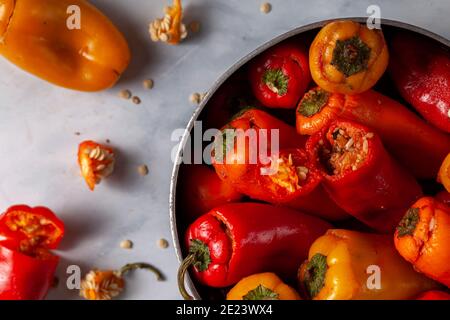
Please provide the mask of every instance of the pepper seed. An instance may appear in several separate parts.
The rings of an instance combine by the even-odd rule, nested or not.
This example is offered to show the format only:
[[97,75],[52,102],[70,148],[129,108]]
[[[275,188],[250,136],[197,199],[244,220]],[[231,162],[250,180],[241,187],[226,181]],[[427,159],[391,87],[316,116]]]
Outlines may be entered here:
[[154,86],[154,81],[151,79],[147,79],[143,81],[143,87],[146,89],[152,89]]
[[190,95],[189,99],[191,103],[196,104],[200,104],[201,100],[201,95],[198,93],[194,93]]
[[157,241],[159,242],[157,243],[158,245],[161,249],[165,249],[168,248],[169,244],[167,240],[163,238]]
[[119,93],[119,97],[123,99],[127,99],[126,100],[130,99],[132,95],[130,90],[121,90]]
[[133,246],[133,242],[130,240],[124,240],[120,243],[120,247],[123,249],[131,249]]
[[262,4],[261,3],[260,10],[261,12],[265,14],[268,14],[272,9],[272,5],[270,3],[266,2]]
[[135,96],[132,98],[132,101],[133,103],[138,105],[139,104],[141,103],[141,99],[139,97]]
[[146,166],[148,165],[140,165],[138,168],[138,172],[141,176],[145,176],[148,175],[149,171],[148,167]]

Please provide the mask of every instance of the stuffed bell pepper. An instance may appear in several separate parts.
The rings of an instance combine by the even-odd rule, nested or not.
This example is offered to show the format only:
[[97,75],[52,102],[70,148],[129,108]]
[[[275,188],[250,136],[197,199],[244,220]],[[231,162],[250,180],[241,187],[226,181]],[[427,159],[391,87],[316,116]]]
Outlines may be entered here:
[[380,232],[392,232],[402,217],[406,208],[422,195],[420,186],[412,176],[390,156],[384,148],[378,135],[365,126],[353,122],[340,120],[332,123],[328,129],[311,136],[307,144],[307,150],[324,177],[324,186],[334,201],[347,212],[370,227]]

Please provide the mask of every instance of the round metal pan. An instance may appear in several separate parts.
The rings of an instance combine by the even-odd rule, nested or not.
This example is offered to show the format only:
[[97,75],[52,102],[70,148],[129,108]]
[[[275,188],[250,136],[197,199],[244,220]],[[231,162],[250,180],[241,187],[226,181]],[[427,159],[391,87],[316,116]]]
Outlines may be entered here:
[[[169,201],[170,219],[173,242],[177,257],[180,262],[184,259],[180,241],[177,220],[177,210],[176,205],[177,193],[176,191],[181,162],[181,156],[194,125],[194,123],[206,109],[209,101],[214,94],[222,85],[228,79],[248,62],[266,50],[279,43],[287,39],[309,32],[319,29],[330,21],[339,20],[350,20],[365,23],[368,18],[358,17],[342,18],[321,21],[293,29],[267,42],[241,59],[232,66],[215,82],[202,102],[193,114],[188,124],[185,132],[181,140],[176,156],[171,178]],[[385,27],[410,31],[435,40],[450,49],[450,41],[436,34],[416,26],[394,20],[381,19],[381,28]],[[192,296],[196,299],[206,299],[209,297],[202,297],[199,292],[195,283],[187,275],[186,280],[186,285]]]

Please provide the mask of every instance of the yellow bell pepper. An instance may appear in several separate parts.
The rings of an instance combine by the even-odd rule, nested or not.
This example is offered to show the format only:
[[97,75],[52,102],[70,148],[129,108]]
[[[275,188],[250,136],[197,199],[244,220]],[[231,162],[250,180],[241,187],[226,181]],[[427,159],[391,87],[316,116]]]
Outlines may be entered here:
[[[84,91],[99,91],[113,86],[127,67],[130,60],[130,52],[127,42],[123,36],[108,18],[86,0],[0,0],[0,54],[19,67],[51,83],[67,88]],[[70,10],[74,5],[79,9],[79,29],[68,24],[72,16]]]
[[244,278],[240,281],[231,289],[227,295],[227,300],[299,300],[301,299],[298,293],[294,289],[282,282],[282,281],[275,273],[265,273],[255,274]]
[[310,298],[317,300],[396,300],[413,298],[422,292],[438,287],[438,284],[415,271],[411,265],[402,259],[395,249],[390,235],[378,235],[346,230],[328,230],[326,234],[316,240],[310,248],[308,260],[300,266],[299,275],[300,283]]

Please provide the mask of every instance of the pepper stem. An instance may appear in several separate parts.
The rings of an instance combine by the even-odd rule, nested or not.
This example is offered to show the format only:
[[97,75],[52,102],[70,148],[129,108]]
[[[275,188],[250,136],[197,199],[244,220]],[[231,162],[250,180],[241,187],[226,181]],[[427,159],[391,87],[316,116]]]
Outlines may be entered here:
[[307,292],[312,299],[321,291],[325,284],[325,279],[328,267],[327,264],[327,257],[319,253],[316,253],[307,264],[304,275],[304,282]]
[[299,107],[298,112],[305,117],[311,117],[318,113],[325,107],[328,102],[330,94],[322,89],[318,88],[312,90],[305,94],[305,95],[301,102]]
[[270,90],[279,96],[284,96],[287,92],[289,78],[285,75],[281,69],[270,69],[266,71],[265,72],[263,76],[263,81],[267,86]]
[[188,268],[194,264],[196,260],[195,254],[191,253],[185,258],[179,268],[177,277],[179,290],[182,296],[185,300],[193,300],[194,298],[190,295],[186,289],[185,284],[185,278]]
[[420,219],[420,209],[418,208],[410,208],[406,213],[402,219],[397,227],[398,237],[403,237],[409,235],[413,235],[413,234]]
[[346,76],[344,77],[349,77],[355,74],[368,69],[368,62],[370,57],[371,49],[367,44],[362,41],[360,37],[356,36],[345,40],[337,40],[336,45],[333,51],[333,56],[330,64],[334,66]]
[[144,269],[148,270],[152,272],[156,275],[158,281],[163,281],[165,278],[161,271],[159,270],[155,267],[154,266],[147,263],[129,263],[131,264],[127,264],[121,268],[118,272],[118,275],[121,276],[133,270],[140,269]]

